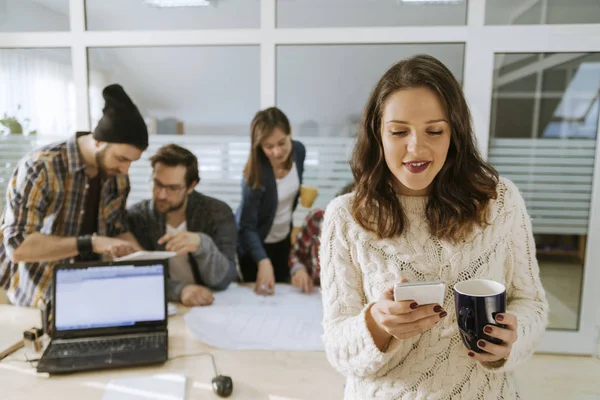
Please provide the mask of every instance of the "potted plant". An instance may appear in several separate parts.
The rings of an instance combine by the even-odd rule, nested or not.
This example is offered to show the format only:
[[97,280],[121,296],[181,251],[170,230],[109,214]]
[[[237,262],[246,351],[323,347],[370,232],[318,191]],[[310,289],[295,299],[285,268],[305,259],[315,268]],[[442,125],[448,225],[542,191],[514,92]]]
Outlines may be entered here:
[[[21,123],[16,115],[14,116],[10,116],[5,112],[3,117],[0,120],[0,124],[8,134],[15,135],[23,135],[27,130],[30,120],[29,118],[25,118]],[[36,130],[27,131],[27,135],[36,135]],[[17,111],[21,111],[21,105],[17,105]]]

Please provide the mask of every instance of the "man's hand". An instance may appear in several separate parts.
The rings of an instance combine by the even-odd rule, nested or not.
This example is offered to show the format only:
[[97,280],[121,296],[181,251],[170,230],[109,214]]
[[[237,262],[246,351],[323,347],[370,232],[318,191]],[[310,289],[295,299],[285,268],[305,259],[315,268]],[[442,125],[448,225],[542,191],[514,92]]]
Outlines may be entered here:
[[188,232],[179,232],[175,233],[167,233],[158,240],[158,245],[165,245],[165,250],[175,252],[179,255],[197,252],[200,246],[201,238],[198,233]]
[[96,236],[92,238],[92,251],[97,254],[105,255],[109,255],[113,258],[117,258],[125,256],[135,252],[137,250],[133,243],[125,240],[103,236]]
[[207,288],[203,286],[192,284],[184,286],[181,292],[180,298],[183,305],[187,307],[204,306],[210,305],[214,302],[214,297],[211,291]]
[[134,246],[135,251],[142,251],[144,250],[139,243],[133,234],[134,233],[128,232],[125,232],[115,237],[129,242]]
[[293,274],[291,282],[294,287],[299,288],[305,293],[311,293],[313,284],[312,278],[309,275],[306,268],[301,268]]

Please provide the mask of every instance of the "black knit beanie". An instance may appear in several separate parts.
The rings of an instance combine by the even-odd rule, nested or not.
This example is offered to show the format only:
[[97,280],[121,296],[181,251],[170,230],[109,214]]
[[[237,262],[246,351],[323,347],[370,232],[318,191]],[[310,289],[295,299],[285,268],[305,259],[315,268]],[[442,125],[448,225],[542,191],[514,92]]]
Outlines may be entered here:
[[93,133],[93,138],[101,142],[128,144],[134,146],[143,151],[147,149],[148,145],[148,134],[147,127],[138,109],[121,86],[117,84],[106,86],[103,91],[103,96],[105,100],[105,106],[103,109],[103,115]]

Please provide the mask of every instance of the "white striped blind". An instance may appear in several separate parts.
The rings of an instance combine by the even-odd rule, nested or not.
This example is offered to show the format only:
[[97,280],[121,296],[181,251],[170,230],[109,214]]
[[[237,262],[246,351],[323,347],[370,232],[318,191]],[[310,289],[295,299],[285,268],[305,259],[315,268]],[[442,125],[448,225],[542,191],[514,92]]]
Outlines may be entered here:
[[[160,146],[170,143],[176,143],[187,148],[195,154],[199,160],[201,181],[196,190],[224,201],[235,211],[241,200],[241,191],[242,171],[248,156],[250,145],[248,138],[240,136],[189,136],[157,135],[151,137],[149,148],[138,162],[133,163],[130,172],[132,187],[129,202],[133,203],[151,196],[151,186],[150,182],[151,171],[149,159]],[[352,177],[348,162],[354,143],[354,138],[337,138],[306,137],[298,139],[306,146],[307,154],[305,163],[304,184],[319,187],[319,196],[312,207],[324,207],[346,183],[350,182]],[[309,210],[299,205],[294,215],[294,224],[299,226]]]
[[[520,189],[524,197],[533,222],[534,232],[557,234],[587,234],[596,142],[591,140],[543,139],[491,139],[489,159],[502,175],[512,180]],[[133,164],[130,171],[132,189],[129,199],[129,204],[151,197],[149,157],[161,146],[170,143],[177,143],[190,149],[199,159],[201,182],[197,189],[206,194],[223,200],[235,210],[240,202],[242,172],[249,150],[249,140],[242,136],[191,136],[157,135],[150,137],[150,146],[141,159]],[[313,207],[325,207],[339,189],[352,179],[348,162],[354,143],[354,138],[340,137],[306,137],[298,139],[305,144],[307,151],[304,180],[307,185],[313,185],[319,187],[319,195]],[[0,190],[5,193],[6,184],[18,160],[27,152],[41,145],[65,138],[44,138],[16,136],[1,136],[0,141]],[[294,225],[300,225],[308,210],[299,205],[294,217]]]
[[519,188],[525,199],[535,233],[548,234],[574,234],[583,235],[587,234],[588,228],[596,145],[595,140],[551,139],[492,139],[490,143],[489,160],[497,169],[501,175],[511,179]]
[[[249,152],[249,139],[242,136],[205,136],[151,135],[149,148],[142,156],[140,160],[132,164],[130,171],[131,191],[128,201],[129,205],[151,197],[151,169],[149,159],[161,145],[176,143],[187,148],[197,156],[199,161],[201,182],[197,189],[205,194],[225,201],[235,211],[241,200],[241,189],[242,171]],[[343,138],[304,137],[299,139],[305,144],[307,151],[305,164],[304,183],[319,187],[319,195],[312,207],[324,207],[346,183],[350,182],[352,178],[348,162],[354,143],[354,138]],[[5,193],[7,182],[18,160],[27,152],[46,143],[63,140],[65,138],[38,138],[34,136],[2,136],[0,140],[0,190]],[[299,226],[309,210],[299,205],[294,215],[294,224]]]

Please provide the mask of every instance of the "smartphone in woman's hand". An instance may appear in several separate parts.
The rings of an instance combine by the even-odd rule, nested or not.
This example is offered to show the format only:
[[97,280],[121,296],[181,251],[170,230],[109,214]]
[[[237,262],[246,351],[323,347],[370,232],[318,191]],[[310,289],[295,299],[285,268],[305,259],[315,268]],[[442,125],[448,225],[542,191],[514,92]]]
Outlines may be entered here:
[[443,304],[446,290],[446,285],[444,281],[427,281],[423,282],[416,282],[396,283],[394,286],[394,301],[404,301],[411,300],[417,303],[419,306],[429,304]]

